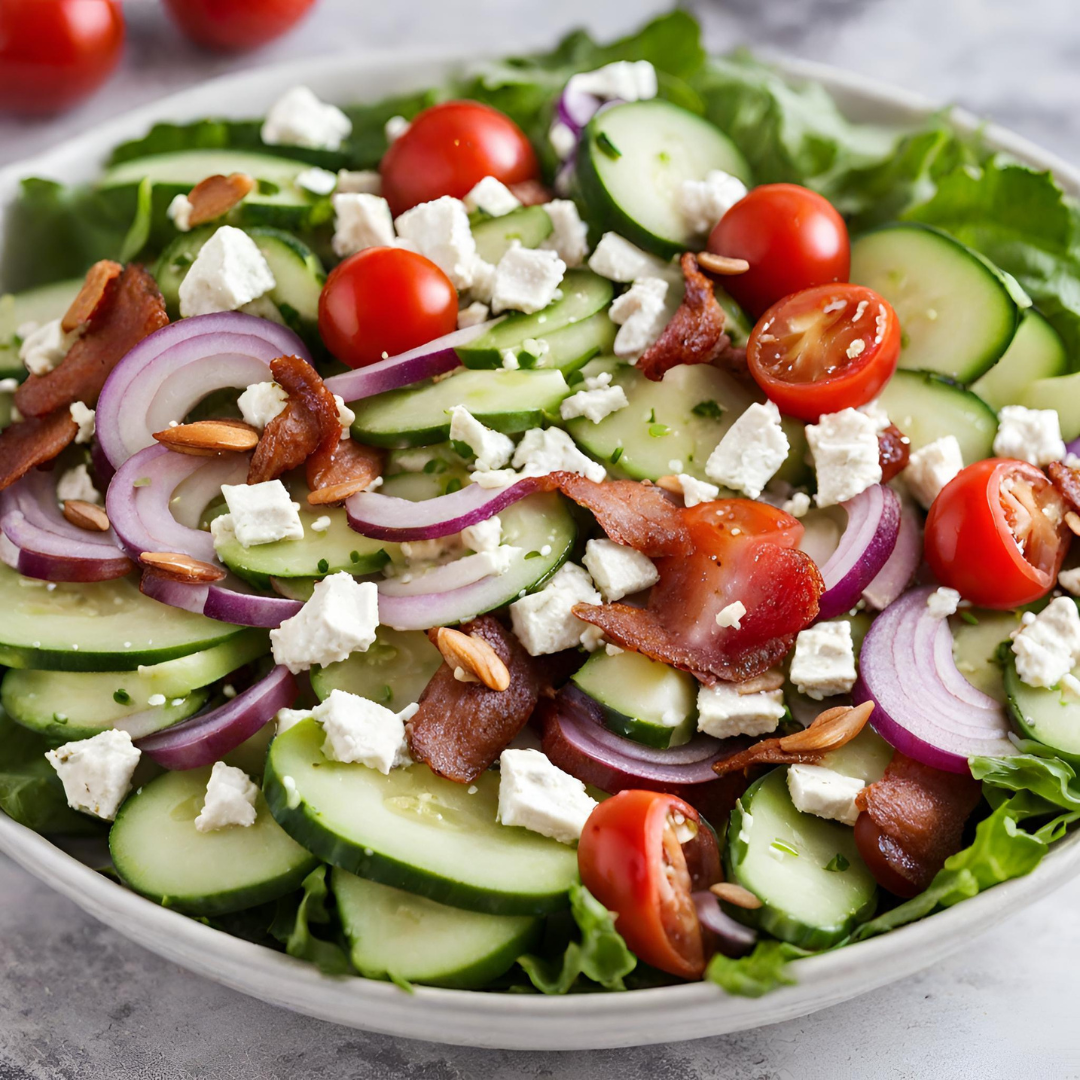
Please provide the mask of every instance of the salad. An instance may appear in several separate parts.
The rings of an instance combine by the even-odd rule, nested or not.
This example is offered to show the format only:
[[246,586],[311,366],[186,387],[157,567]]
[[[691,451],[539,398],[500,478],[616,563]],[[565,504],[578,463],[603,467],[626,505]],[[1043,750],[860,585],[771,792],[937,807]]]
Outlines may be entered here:
[[753,996],[793,979],[790,961],[902,927],[1034,868],[1080,814],[1080,564],[1069,548],[1080,527],[1080,215],[1051,177],[991,153],[942,115],[904,132],[848,123],[820,86],[790,84],[749,56],[707,57],[692,17],[677,11],[608,46],[574,33],[549,54],[478,64],[445,86],[342,109],[296,86],[254,120],[163,124],[115,150],[96,183],[77,187],[29,177],[9,215],[0,316],[0,809],[32,830],[108,839],[108,873],[150,900],[343,975],[488,991],[611,991],[701,979]]

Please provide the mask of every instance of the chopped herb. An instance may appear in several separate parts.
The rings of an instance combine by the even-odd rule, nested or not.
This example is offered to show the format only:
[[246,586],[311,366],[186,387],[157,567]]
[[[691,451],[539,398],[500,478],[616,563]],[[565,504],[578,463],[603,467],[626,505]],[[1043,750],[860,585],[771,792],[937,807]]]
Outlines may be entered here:
[[622,156],[622,152],[617,148],[605,132],[600,132],[596,138],[597,147],[607,156],[615,161]]
[[126,705],[131,704],[132,698],[127,690],[122,688],[115,691],[113,695],[113,699],[117,704]]
[[173,270],[180,270],[189,267],[194,261],[192,256],[188,253],[181,253],[175,257],[172,263]]
[[68,722],[68,718],[65,714],[55,713],[53,715],[53,721],[58,724],[62,725],[66,725]]
[[979,625],[979,620],[975,614],[967,610],[959,611],[959,616],[961,620],[970,625]]
[[152,481],[150,477],[142,477],[134,481],[132,485],[133,487],[138,488],[147,487],[151,485]]
[[270,196],[280,193],[280,187],[271,181],[263,179],[259,179],[256,184],[259,195]]
[[325,559],[320,559],[318,563],[318,569],[320,573],[325,574],[329,571],[329,562]]
[[724,409],[714,400],[703,400],[694,406],[691,411],[695,415],[706,418],[721,419]]
[[541,552],[537,550],[532,550],[527,553],[524,557],[525,560],[529,560],[534,558],[541,557]]
[[609,460],[613,464],[617,463],[623,455],[624,451],[624,448],[620,446],[615,449],[610,456]]
[[665,164],[670,163],[671,159],[670,154],[666,151],[660,151],[657,156],[660,163]]
[[351,562],[355,563],[359,563],[361,561],[361,557],[358,551],[354,550],[350,552],[350,558]]
[[824,868],[827,872],[841,872],[845,871],[849,868],[850,864],[849,860],[841,853],[837,853],[834,857]]
[[382,700],[386,703],[390,703],[393,699],[393,690],[388,684],[383,686],[382,691]]
[[440,459],[434,458],[425,463],[422,471],[426,474],[435,474],[444,472],[447,467],[447,463]]
[[667,425],[660,423],[651,423],[647,431],[651,437],[658,438],[663,437],[671,433],[671,428]]
[[650,410],[650,412],[646,422],[651,423],[656,423],[656,417],[655,408]]
[[573,386],[584,381],[585,377],[584,373],[579,369],[570,373],[566,378],[567,383],[569,386]]
[[450,494],[461,489],[462,483],[460,479],[456,477],[452,477],[445,485],[445,493]]
[[779,839],[775,839],[770,846],[779,852],[797,857],[799,854],[797,850],[785,842]]

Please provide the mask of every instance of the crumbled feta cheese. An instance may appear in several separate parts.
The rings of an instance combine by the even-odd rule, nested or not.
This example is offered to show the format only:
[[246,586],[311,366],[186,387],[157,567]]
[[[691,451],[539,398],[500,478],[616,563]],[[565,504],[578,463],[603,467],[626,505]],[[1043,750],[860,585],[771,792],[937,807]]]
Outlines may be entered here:
[[501,519],[496,515],[465,528],[461,533],[461,540],[466,547],[477,553],[494,551],[499,548],[501,537]]
[[326,736],[323,748],[324,755],[334,761],[363,764],[386,775],[395,767],[411,764],[405,733],[405,724],[420,707],[412,703],[398,714],[373,701],[335,688],[327,698],[314,709],[312,714],[322,726]]
[[586,551],[582,561],[599,590],[605,602],[614,602],[628,595],[650,587],[659,581],[659,573],[653,561],[645,555],[631,547],[618,544],[608,539],[590,539],[586,545]]
[[89,444],[95,433],[95,410],[90,408],[83,401],[76,401],[69,406],[69,412],[73,421],[79,426],[74,441],[76,445]]
[[61,320],[57,318],[43,324],[25,335],[19,348],[19,358],[31,375],[44,376],[58,366],[79,336],[78,332],[65,333],[61,328]]
[[587,793],[581,781],[558,768],[538,749],[505,749],[500,756],[500,771],[498,821],[505,826],[519,826],[568,844],[579,840],[585,823],[597,803]]
[[236,401],[243,419],[249,425],[261,430],[275,417],[284,410],[288,400],[288,393],[277,382],[267,381],[249,385]]
[[188,232],[192,228],[190,221],[195,206],[190,200],[187,194],[179,193],[172,199],[167,209],[167,215],[179,232]]
[[448,410],[451,417],[450,432],[450,440],[463,443],[471,449],[476,458],[478,471],[499,470],[508,463],[515,450],[514,442],[507,436],[488,428],[475,418],[464,405],[457,405]]
[[698,688],[698,730],[717,738],[726,738],[738,735],[759,735],[774,731],[787,712],[781,690],[740,694],[736,684],[718,683],[712,687],[702,686]]
[[165,705],[166,699],[164,694],[160,693],[152,694],[147,698],[147,704],[151,707],[161,707]]
[[341,259],[367,248],[392,246],[395,242],[394,224],[388,202],[380,196],[360,193],[335,194],[332,199],[335,216],[335,229],[332,240],[332,249]]
[[522,478],[526,474],[517,472],[511,468],[506,468],[495,470],[476,470],[470,474],[470,481],[486,489],[493,489],[506,487],[512,485]]
[[19,380],[13,377],[0,379],[0,394],[7,394],[14,393],[18,388],[19,384]]
[[855,804],[855,798],[865,785],[863,780],[845,775],[823,766],[806,764],[794,764],[788,767],[787,782],[793,805],[798,811],[850,825],[855,824],[859,811]]
[[817,700],[851,691],[856,679],[854,648],[850,623],[846,621],[821,622],[798,633],[789,674],[790,681],[795,684],[799,692]]
[[384,134],[388,143],[393,143],[408,131],[411,126],[410,122],[400,115],[396,115],[389,118],[384,125]]
[[[859,407],[858,411],[872,419],[875,425],[876,432],[881,435],[891,424],[890,418],[878,398],[864,405]],[[851,344],[861,346],[851,358],[857,358],[865,347],[865,343],[861,339]],[[846,301],[835,301],[846,306]]]
[[468,291],[471,300],[478,301],[490,306],[492,302],[497,271],[497,267],[477,256],[473,259],[470,270],[471,282]]
[[573,129],[561,121],[555,120],[549,128],[548,137],[553,149],[560,160],[564,161],[571,156],[576,148],[578,139]]
[[349,429],[356,418],[355,412],[348,407],[340,395],[334,394],[333,396],[338,412],[338,420],[342,427],[341,439],[345,439],[350,437]]
[[625,391],[621,385],[612,384],[612,375],[606,371],[598,375],[584,380],[584,388],[562,401],[559,414],[564,421],[582,416],[597,424],[606,417],[629,405]]
[[[229,512],[213,520],[212,526],[226,517],[230,519],[228,528],[243,547],[248,548],[285,539],[303,539],[303,526],[299,517],[299,504],[293,502],[287,488],[279,479],[256,484],[222,485],[222,490]],[[211,527],[216,542],[218,535]]]
[[476,279],[478,265],[482,262],[477,255],[475,241],[469,225],[467,212],[463,201],[447,196],[419,204],[400,215],[394,223],[399,236],[414,246],[417,251],[440,267],[458,291],[470,288]]
[[522,204],[506,185],[495,177],[489,175],[480,180],[464,197],[465,208],[470,212],[480,211],[492,217],[498,217],[509,213],[519,208]]
[[101,496],[95,487],[91,478],[86,464],[81,464],[63,472],[57,484],[56,495],[59,502],[74,500],[95,503],[101,502]]
[[961,449],[955,436],[950,434],[936,440],[910,453],[909,462],[902,475],[911,494],[924,509],[928,509],[942,489],[962,470],[963,464]]
[[1057,597],[1033,619],[1025,623],[1013,639],[1012,650],[1016,658],[1016,670],[1022,682],[1033,687],[1054,687],[1080,662],[1080,614],[1075,601],[1067,597]]
[[874,419],[855,409],[849,408],[839,412],[823,415],[817,425],[806,425],[806,435],[814,461],[817,478],[816,502],[819,507],[835,505],[853,498],[882,479],[877,429]]
[[497,264],[492,290],[491,307],[496,314],[510,309],[533,315],[553,302],[567,266],[554,251],[543,249],[529,249],[522,246],[519,241],[513,241]]
[[296,615],[282,622],[279,628],[269,631],[275,663],[284,665],[295,674],[316,664],[322,666],[345,660],[354,652],[365,652],[375,640],[378,624],[378,591],[374,582],[360,582],[346,572],[337,572],[316,583],[311,597]]
[[605,101],[617,99],[621,101],[631,102],[656,98],[658,82],[655,68],[648,60],[634,61],[616,61],[605,65],[598,69],[573,75],[567,84],[565,93],[571,97],[587,94]]
[[218,761],[214,764],[207,787],[203,806],[194,823],[197,831],[210,832],[232,827],[251,827],[257,819],[256,800],[260,790],[243,770]]
[[752,499],[757,499],[768,482],[785,461],[790,450],[790,444],[781,426],[780,412],[772,401],[763,404],[753,403],[737,418],[710,455],[705,467],[706,474],[714,482],[742,492]]
[[627,291],[615,299],[609,310],[611,321],[620,327],[615,339],[613,350],[618,357],[636,360],[661,336],[669,320],[666,304],[668,284],[664,279],[653,277],[643,277],[636,280]]
[[1058,586],[1075,596],[1080,596],[1080,567],[1062,571],[1058,577]]
[[796,518],[802,518],[809,512],[811,505],[811,499],[807,493],[800,491],[795,491],[783,504],[781,508],[784,512]]
[[290,145],[315,149],[338,150],[352,132],[352,124],[347,115],[335,106],[322,102],[308,87],[298,86],[288,91],[271,107],[261,128],[261,140],[268,145]]
[[1061,460],[1066,452],[1061,433],[1058,413],[1055,409],[1036,410],[1017,405],[1009,405],[1001,409],[998,415],[999,427],[993,443],[994,454],[999,457],[1018,459],[1040,466]]
[[464,553],[464,543],[461,534],[449,534],[444,536],[427,540],[403,541],[400,545],[401,552],[410,570],[424,570],[456,560]]
[[113,821],[121,803],[130,790],[132,776],[141,756],[140,750],[133,745],[131,737],[125,730],[107,729],[90,738],[70,742],[46,753],[46,758],[61,780],[69,807],[108,821]]
[[230,226],[221,226],[203,245],[179,287],[180,312],[183,317],[235,310],[273,289],[277,283],[265,258],[251,237],[240,229]]
[[342,193],[363,193],[377,195],[381,194],[381,176],[376,170],[361,170],[355,171],[340,169],[337,174],[337,192]]
[[310,527],[313,532],[320,533],[327,531],[331,527],[332,521],[328,515],[322,515],[311,522]]
[[962,596],[957,590],[946,587],[940,587],[929,595],[927,601],[927,606],[932,617],[942,619],[956,613]]
[[457,318],[457,329],[463,329],[481,324],[489,318],[490,310],[487,305],[479,301],[475,301],[459,310]]
[[545,655],[573,648],[582,643],[582,637],[592,627],[573,615],[572,608],[577,603],[598,605],[602,600],[586,570],[573,563],[565,563],[541,590],[521,598],[509,606],[513,631],[531,656]]
[[294,182],[297,187],[318,196],[328,196],[337,188],[339,180],[338,174],[319,167],[311,167],[298,174]]
[[679,485],[685,506],[689,508],[704,502],[716,500],[719,496],[719,489],[716,485],[700,480],[693,476],[685,473],[678,473],[675,477]]
[[667,268],[665,263],[644,251],[614,232],[608,232],[603,234],[588,262],[589,268],[595,273],[612,281],[628,283],[644,278],[652,278],[663,274]]
[[543,248],[555,251],[568,268],[580,266],[588,251],[587,235],[588,231],[586,224],[582,221],[577,206],[573,201],[565,199],[557,199],[542,205],[552,223],[554,231],[541,243]]
[[687,180],[682,183],[677,196],[678,208],[688,228],[695,237],[706,237],[732,206],[746,196],[747,188],[739,178],[720,170],[710,170],[703,180]]
[[281,708],[275,715],[276,726],[275,735],[280,736],[300,722],[313,716],[312,710]]
[[534,428],[527,431],[515,450],[512,463],[515,468],[524,470],[527,475],[543,475],[558,471],[569,471],[585,476],[595,482],[602,482],[607,476],[603,466],[589,458],[578,449],[569,435],[560,428]]
[[738,631],[741,627],[741,620],[747,613],[747,609],[741,601],[734,601],[723,607],[717,614],[715,618],[717,626],[724,628],[732,628]]

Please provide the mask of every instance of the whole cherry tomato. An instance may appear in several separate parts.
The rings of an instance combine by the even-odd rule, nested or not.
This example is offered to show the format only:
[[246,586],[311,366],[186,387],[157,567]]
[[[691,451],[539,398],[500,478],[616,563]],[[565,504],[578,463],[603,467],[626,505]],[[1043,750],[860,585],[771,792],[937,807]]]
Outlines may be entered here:
[[1069,545],[1070,533],[1064,522],[1065,503],[1045,475],[1033,465],[1018,460],[990,458],[966,467],[938,494],[929,511],[925,532],[925,557],[938,581],[959,591],[962,597],[977,605],[997,609],[1010,609],[1039,599],[1053,587]]
[[896,369],[901,343],[900,321],[890,303],[869,288],[850,284],[818,285],[787,296],[771,306],[757,323],[747,343],[747,360],[750,372],[761,388],[782,412],[815,424],[822,414],[865,405],[877,397]]
[[724,288],[756,318],[779,299],[815,285],[847,281],[850,268],[850,247],[847,229],[841,216],[824,197],[795,184],[770,184],[755,188],[722,216],[709,237],[707,250],[720,255],[747,260],[751,266],[747,272],[724,278]]
[[314,4],[316,0],[164,0],[171,15],[187,36],[199,44],[213,49],[225,51],[243,50],[257,47],[282,35],[294,26]]
[[331,353],[350,367],[358,368],[407,351],[455,330],[458,307],[456,290],[441,269],[425,257],[401,248],[377,247],[363,250],[341,262],[329,275],[319,301],[319,331]]
[[71,106],[99,87],[117,66],[124,39],[124,20],[119,4],[113,0],[0,0],[0,109],[30,115],[51,113]]
[[490,175],[509,185],[537,179],[539,167],[532,147],[524,133],[508,116],[488,106],[472,101],[452,101],[430,107],[415,117],[406,131],[392,143],[381,162],[382,192],[395,216],[414,206],[447,195],[461,199],[481,180]]

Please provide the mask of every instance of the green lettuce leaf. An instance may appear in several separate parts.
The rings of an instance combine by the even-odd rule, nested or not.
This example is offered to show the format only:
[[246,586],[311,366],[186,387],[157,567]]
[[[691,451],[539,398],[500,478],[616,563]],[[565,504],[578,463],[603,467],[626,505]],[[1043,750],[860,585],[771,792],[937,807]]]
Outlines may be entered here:
[[333,931],[335,923],[327,903],[329,892],[326,882],[326,866],[319,866],[304,879],[300,893],[281,899],[270,933],[283,944],[288,955],[314,963],[324,974],[341,975],[352,973],[352,965],[344,948],[336,942],[315,936],[311,925],[327,926]]
[[757,943],[753,951],[746,956],[734,959],[717,954],[711,959],[705,973],[705,979],[718,985],[730,994],[748,997],[759,997],[783,985],[790,985],[795,983],[788,966],[792,960],[809,955],[807,951],[789,943],[772,940],[762,940]]

